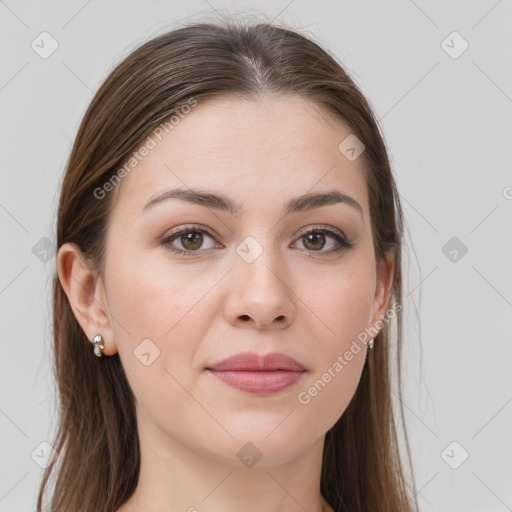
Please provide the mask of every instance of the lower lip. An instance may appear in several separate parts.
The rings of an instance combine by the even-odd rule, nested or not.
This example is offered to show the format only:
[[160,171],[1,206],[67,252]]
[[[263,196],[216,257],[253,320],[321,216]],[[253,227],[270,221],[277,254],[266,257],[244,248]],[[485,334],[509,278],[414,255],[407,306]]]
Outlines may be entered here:
[[266,395],[276,393],[289,387],[296,383],[302,376],[304,372],[279,370],[271,371],[223,371],[207,370],[225,383],[240,390],[259,395]]

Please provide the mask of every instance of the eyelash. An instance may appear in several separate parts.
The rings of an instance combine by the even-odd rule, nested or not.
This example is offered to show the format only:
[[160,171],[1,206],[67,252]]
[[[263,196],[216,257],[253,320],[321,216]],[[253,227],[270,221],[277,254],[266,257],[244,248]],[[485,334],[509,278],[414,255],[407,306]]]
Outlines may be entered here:
[[[200,252],[200,250],[195,251],[178,249],[170,245],[175,239],[179,238],[183,234],[192,232],[205,233],[215,240],[215,235],[210,230],[205,227],[201,227],[196,225],[189,225],[169,235],[162,241],[162,245],[172,252],[181,255],[188,257]],[[336,231],[325,226],[319,225],[302,232],[298,238],[301,238],[312,233],[325,233],[331,236],[340,245],[337,248],[326,251],[308,251],[314,253],[335,254],[352,248],[354,244],[348,241]]]

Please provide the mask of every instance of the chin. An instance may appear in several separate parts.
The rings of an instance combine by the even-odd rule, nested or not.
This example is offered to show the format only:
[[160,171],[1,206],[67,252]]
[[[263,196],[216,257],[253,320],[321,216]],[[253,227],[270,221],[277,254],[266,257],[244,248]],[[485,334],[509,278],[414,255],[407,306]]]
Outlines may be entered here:
[[283,429],[279,434],[275,429],[275,424],[270,428],[264,428],[260,425],[253,425],[251,429],[237,431],[229,430],[233,437],[222,436],[216,439],[208,438],[210,445],[206,447],[209,453],[210,458],[242,469],[273,468],[287,464],[299,457],[313,445],[318,440],[313,438],[306,438],[298,432],[293,434],[287,429]]

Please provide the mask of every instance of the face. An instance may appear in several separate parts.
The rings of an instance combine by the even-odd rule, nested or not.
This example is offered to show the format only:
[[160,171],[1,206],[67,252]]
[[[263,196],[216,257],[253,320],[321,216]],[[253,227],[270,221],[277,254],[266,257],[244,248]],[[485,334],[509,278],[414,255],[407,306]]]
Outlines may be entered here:
[[[106,337],[106,354],[118,352],[135,396],[139,428],[153,433],[170,446],[179,446],[200,455],[242,466],[239,450],[253,451],[245,443],[251,442],[262,455],[258,465],[270,467],[298,456],[319,441],[342,415],[356,390],[366,357],[366,347],[361,342],[357,352],[353,342],[385,309],[383,286],[377,275],[362,157],[349,161],[337,147],[352,131],[311,102],[297,97],[246,100],[218,99],[198,103],[161,141],[153,137],[157,143],[115,189],[109,222],[102,287],[112,326]],[[252,353],[260,356],[277,352],[297,361],[302,369],[293,371],[277,357],[266,362],[277,364],[263,372],[243,371],[242,364],[212,372],[217,363],[234,355]],[[342,199],[324,204],[296,201],[301,195],[337,192]],[[220,196],[235,209],[221,208],[221,199],[192,200],[194,191]],[[190,199],[161,195],[179,189],[188,193]]]

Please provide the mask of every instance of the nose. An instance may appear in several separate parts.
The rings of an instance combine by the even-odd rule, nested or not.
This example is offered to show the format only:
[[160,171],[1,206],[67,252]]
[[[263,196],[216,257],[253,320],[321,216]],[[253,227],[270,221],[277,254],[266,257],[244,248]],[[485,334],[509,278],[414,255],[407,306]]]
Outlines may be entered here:
[[232,291],[227,300],[225,311],[228,321],[233,325],[240,327],[251,327],[260,329],[275,328],[284,329],[293,322],[296,312],[294,301],[295,294],[290,284],[290,280],[287,272],[283,270],[283,265],[277,264],[272,258],[263,256],[270,251],[264,251],[257,260],[250,263],[240,260],[236,263],[236,268],[231,277],[233,284],[229,287]]

